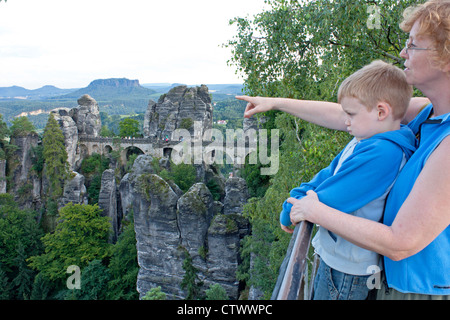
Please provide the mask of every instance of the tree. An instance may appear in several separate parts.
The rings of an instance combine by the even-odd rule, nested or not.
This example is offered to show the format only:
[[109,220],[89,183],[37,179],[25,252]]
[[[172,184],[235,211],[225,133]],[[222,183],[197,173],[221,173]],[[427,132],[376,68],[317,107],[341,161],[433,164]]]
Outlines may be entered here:
[[34,280],[33,286],[30,298],[30,300],[47,300],[45,299],[49,296],[50,288],[51,286],[46,278],[41,275],[43,274],[37,274]]
[[33,281],[35,276],[34,272],[29,268],[26,262],[27,256],[25,252],[25,248],[20,241],[17,247],[16,263],[18,266],[18,271],[16,276],[11,283],[17,288],[16,291],[18,299],[28,300],[30,297],[33,285]]
[[198,270],[194,267],[192,258],[186,249],[185,254],[185,258],[182,265],[183,270],[185,270],[185,274],[181,283],[181,288],[186,289],[187,293],[186,300],[194,300],[199,298],[200,293],[200,289],[203,283],[199,279],[197,274]]
[[[252,95],[285,97],[298,99],[336,101],[339,84],[350,74],[375,59],[381,59],[401,66],[400,52],[407,37],[398,27],[403,10],[416,2],[411,0],[339,1],[318,0],[314,1],[268,0],[269,9],[251,18],[235,18],[229,22],[238,27],[236,36],[225,45],[232,48],[232,56],[228,63],[237,67],[237,72],[245,77],[244,89],[246,93]],[[291,189],[309,180],[328,163],[351,138],[347,134],[321,128],[284,113],[269,112],[264,115],[266,120],[265,129],[280,129],[280,160],[278,173],[270,177],[270,183],[264,195],[250,201],[244,208],[245,214],[252,222],[252,234],[245,239],[242,251],[246,262],[252,254],[252,269],[249,264],[239,270],[239,278],[264,290],[266,299],[270,297],[291,236],[280,230],[278,217],[283,202],[288,196]],[[252,171],[247,169],[246,176],[251,180],[255,179]]]
[[30,122],[26,116],[21,116],[23,117],[18,117],[12,120],[12,125],[10,128],[11,136],[14,137],[26,136],[30,133],[35,133],[36,131],[34,125]]
[[229,300],[229,298],[227,294],[225,289],[219,284],[215,283],[217,284],[210,285],[209,289],[206,290],[206,300]]
[[0,300],[8,300],[10,299],[11,289],[11,285],[10,285],[8,277],[5,271],[4,272],[0,263]]
[[360,1],[329,1],[323,0],[307,1],[266,0],[271,9],[256,15],[254,19],[235,18],[229,22],[238,26],[237,36],[226,44],[233,48],[233,55],[229,62],[237,67],[238,72],[246,76],[245,88],[251,95],[274,95],[294,98],[335,100],[339,83],[350,74],[375,59],[382,59],[401,65],[403,61],[399,56],[407,36],[398,27],[403,10],[417,1],[410,0],[396,1],[392,0]]
[[10,290],[10,298],[15,299],[24,299],[29,298],[31,290],[33,284],[34,274],[26,264],[26,260],[31,256],[42,253],[42,245],[40,239],[43,233],[36,220],[37,216],[36,212],[28,210],[20,210],[11,194],[0,194],[0,201],[0,268],[3,273],[3,277],[8,278],[8,287]]
[[10,130],[7,125],[3,120],[3,117],[0,113],[0,160],[2,160],[10,158],[13,154],[17,147],[11,144],[10,143],[8,138],[10,137]]
[[105,300],[108,292],[107,287],[110,276],[108,269],[102,264],[102,261],[96,259],[90,262],[87,267],[83,269],[81,280],[81,284],[80,289],[63,290],[62,294],[59,295],[64,299],[69,300],[77,299],[78,300]]
[[125,118],[119,123],[119,127],[120,133],[119,131],[119,136],[123,138],[128,137],[139,137],[139,123],[137,120],[130,118]]
[[148,291],[142,299],[143,300],[166,300],[166,294],[163,292],[162,291],[160,286],[156,287],[155,287]]
[[62,195],[63,191],[64,182],[69,176],[69,165],[67,161],[68,157],[64,142],[64,137],[62,131],[59,126],[52,113],[51,113],[45,128],[42,142],[43,144],[43,154],[45,165],[44,172],[48,179],[50,184],[49,196],[54,201]]
[[67,277],[66,271],[69,266],[76,265],[81,269],[88,266],[89,262],[96,259],[102,260],[110,255],[110,245],[108,242],[110,230],[110,224],[108,218],[101,216],[101,211],[97,205],[83,205],[71,203],[60,209],[60,223],[58,224],[54,233],[47,233],[42,239],[45,249],[44,253],[29,258],[29,265],[47,279],[54,281],[61,281]]
[[0,142],[1,142],[6,139],[9,135],[10,134],[10,130],[8,129],[7,124],[3,121],[3,117],[0,113]]
[[111,249],[111,258],[108,268],[111,275],[111,281],[108,283],[107,298],[112,300],[125,299],[127,300],[138,299],[138,294],[136,288],[137,275],[139,270],[137,258],[136,240],[135,235],[133,219],[133,213],[131,212],[126,216],[131,218],[131,221],[123,221],[123,231],[119,236],[118,240]]

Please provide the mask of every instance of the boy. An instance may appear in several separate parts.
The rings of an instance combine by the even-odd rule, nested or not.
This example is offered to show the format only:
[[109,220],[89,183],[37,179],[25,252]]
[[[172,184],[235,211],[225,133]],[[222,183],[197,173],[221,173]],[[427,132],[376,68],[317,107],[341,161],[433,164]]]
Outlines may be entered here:
[[[322,170],[308,183],[304,183],[290,192],[291,197],[298,199],[306,195],[307,190],[315,190],[321,202],[346,213],[377,221],[381,220],[383,213],[385,200],[400,170],[415,150],[415,137],[410,129],[400,123],[405,113],[412,95],[412,87],[407,84],[404,72],[393,65],[377,60],[359,70],[343,81],[338,92],[338,101],[346,114],[345,124],[349,133],[354,137],[328,167]],[[374,267],[381,267],[379,255],[355,245],[319,226],[319,230],[312,243],[320,258],[320,264],[314,284],[314,300],[359,300],[366,299],[369,291],[366,280],[373,273]],[[291,223],[289,215],[292,205],[285,200],[280,217],[280,221],[283,231],[292,232],[288,227]]]

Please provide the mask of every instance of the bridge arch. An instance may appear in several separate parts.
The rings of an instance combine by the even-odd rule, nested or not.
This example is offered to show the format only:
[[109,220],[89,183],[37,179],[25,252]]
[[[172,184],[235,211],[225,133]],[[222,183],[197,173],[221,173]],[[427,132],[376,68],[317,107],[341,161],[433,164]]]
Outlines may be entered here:
[[114,150],[112,146],[110,145],[105,145],[103,148],[103,154],[108,154],[112,152]]
[[138,155],[145,154],[145,152],[140,148],[136,146],[130,146],[125,148],[124,148],[121,153],[121,157],[122,163],[126,163],[131,155],[137,154]]

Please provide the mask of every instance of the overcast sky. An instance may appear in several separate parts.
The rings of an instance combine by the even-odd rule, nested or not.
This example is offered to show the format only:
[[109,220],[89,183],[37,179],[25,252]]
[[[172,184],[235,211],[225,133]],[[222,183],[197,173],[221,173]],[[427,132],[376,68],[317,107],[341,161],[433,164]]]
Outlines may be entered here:
[[93,79],[120,78],[138,79],[141,84],[158,82],[196,84],[242,83],[242,79],[236,75],[234,67],[229,67],[226,62],[231,56],[230,50],[220,46],[236,34],[236,28],[228,25],[229,20],[237,16],[252,16],[264,9],[264,0],[166,0],[162,1],[148,0],[10,0],[0,3],[0,87],[16,85],[32,90],[47,85],[54,85],[60,88],[78,88],[87,86]]

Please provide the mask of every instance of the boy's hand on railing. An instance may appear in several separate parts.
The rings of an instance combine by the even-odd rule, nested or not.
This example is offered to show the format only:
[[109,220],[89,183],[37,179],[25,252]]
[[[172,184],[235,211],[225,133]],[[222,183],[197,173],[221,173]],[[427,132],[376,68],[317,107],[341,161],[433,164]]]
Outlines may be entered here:
[[281,229],[286,232],[291,234],[295,231],[294,230],[288,227],[287,227],[280,223]]
[[314,207],[319,203],[320,203],[319,199],[317,195],[313,190],[308,190],[306,196],[300,199],[296,199],[291,197],[287,199],[287,202],[293,205],[291,209],[290,216],[291,221],[295,225],[302,221],[306,220],[312,222],[312,216],[314,211]]

